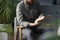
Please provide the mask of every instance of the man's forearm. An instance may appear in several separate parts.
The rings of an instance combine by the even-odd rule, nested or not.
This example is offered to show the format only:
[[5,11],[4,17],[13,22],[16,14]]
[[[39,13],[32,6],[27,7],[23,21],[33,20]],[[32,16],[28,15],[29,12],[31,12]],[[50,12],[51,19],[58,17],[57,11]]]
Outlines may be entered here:
[[29,23],[29,26],[36,26],[40,23]]
[[29,23],[29,26],[35,26],[34,23]]
[[42,17],[38,17],[35,21],[34,23],[29,23],[30,26],[35,26],[39,25],[44,18],[46,16],[40,16]]

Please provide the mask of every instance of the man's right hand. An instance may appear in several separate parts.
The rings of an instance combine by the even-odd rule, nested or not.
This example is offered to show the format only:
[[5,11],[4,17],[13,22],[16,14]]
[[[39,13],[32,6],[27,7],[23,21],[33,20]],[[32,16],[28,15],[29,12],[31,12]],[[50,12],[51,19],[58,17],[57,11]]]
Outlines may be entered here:
[[45,18],[45,16],[39,16],[35,21],[35,22],[39,22]]
[[29,23],[30,26],[35,26],[39,24],[40,24],[41,20],[42,20],[46,17],[45,16],[41,16],[37,18],[34,23]]
[[41,20],[42,20],[46,17],[42,15],[41,15],[33,22],[35,23],[29,23],[29,26],[35,26],[40,24]]

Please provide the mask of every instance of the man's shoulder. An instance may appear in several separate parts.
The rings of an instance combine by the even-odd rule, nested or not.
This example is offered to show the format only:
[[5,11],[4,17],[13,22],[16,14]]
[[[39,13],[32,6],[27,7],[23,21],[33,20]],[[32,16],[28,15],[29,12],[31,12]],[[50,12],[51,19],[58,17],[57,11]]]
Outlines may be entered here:
[[40,5],[39,1],[37,1],[39,0],[35,1],[35,3]]
[[23,1],[21,1],[16,5],[18,6],[22,6],[23,5]]

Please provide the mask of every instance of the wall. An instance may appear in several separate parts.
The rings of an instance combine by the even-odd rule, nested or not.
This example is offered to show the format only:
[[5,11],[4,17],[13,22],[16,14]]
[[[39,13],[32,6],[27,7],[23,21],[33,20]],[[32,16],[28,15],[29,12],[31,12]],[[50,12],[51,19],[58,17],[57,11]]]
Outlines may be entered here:
[[[57,30],[58,26],[59,26],[60,14],[60,5],[41,5],[41,8],[44,14],[47,15],[49,15],[47,14],[54,16],[52,17],[51,17],[44,21],[49,24],[50,24],[50,27],[55,30]],[[53,23],[53,21],[54,21],[54,22]],[[51,25],[51,23],[52,23],[52,24]]]

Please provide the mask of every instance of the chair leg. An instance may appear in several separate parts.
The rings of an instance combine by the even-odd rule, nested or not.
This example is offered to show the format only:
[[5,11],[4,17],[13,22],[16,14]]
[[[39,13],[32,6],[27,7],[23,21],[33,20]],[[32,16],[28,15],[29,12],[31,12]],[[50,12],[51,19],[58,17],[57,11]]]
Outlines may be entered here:
[[19,29],[20,36],[20,40],[22,40],[22,28]]
[[17,39],[17,35],[18,29],[16,27],[14,35],[14,40],[16,40]]
[[[17,28],[15,28],[14,32],[15,30],[14,34],[14,40],[17,40],[17,36],[18,32],[19,31],[20,36],[19,34],[20,38],[20,40],[22,40],[22,28],[18,28],[20,27],[18,25]],[[18,29],[19,29],[19,30],[18,30]]]

